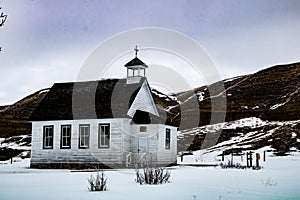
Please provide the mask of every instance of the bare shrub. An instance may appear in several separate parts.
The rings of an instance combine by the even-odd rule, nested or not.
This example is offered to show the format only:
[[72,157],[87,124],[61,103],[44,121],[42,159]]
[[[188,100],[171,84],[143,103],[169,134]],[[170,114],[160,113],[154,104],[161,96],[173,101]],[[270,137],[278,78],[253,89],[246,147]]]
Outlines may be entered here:
[[88,179],[89,187],[88,186],[89,191],[106,191],[107,189],[107,178],[102,170],[101,174],[101,176],[98,170],[97,173],[96,177],[95,179],[91,173],[91,177]]
[[168,183],[170,182],[170,177],[171,175],[169,171],[164,168],[160,167],[154,167],[152,164],[144,166],[142,169],[137,169],[136,172],[136,182],[142,184],[140,185],[146,184],[155,185],[159,184]]
[[266,181],[262,180],[261,179],[262,184],[266,187],[275,186],[277,185],[277,182],[273,180],[272,181],[269,177]]

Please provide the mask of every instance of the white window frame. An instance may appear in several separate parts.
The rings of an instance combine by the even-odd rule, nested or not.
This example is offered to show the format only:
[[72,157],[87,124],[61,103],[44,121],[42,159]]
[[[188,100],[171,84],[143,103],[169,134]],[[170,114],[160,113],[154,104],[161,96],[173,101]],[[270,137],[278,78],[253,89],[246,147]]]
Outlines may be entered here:
[[[109,148],[110,148],[110,139],[111,135],[110,130],[110,124],[106,123],[101,123],[100,125],[99,123],[98,130],[98,148],[102,149]],[[103,130],[104,127],[104,132]]]
[[[71,125],[61,125],[61,149],[70,149],[71,147]],[[66,145],[68,142],[66,141],[69,141],[69,143],[70,144]]]
[[165,137],[165,148],[166,150],[170,150],[171,148],[171,129],[170,128],[166,128]]
[[80,125],[79,126],[79,148],[84,149],[85,149],[89,148],[90,132],[90,125],[88,124],[82,124]]
[[54,143],[54,126],[52,125],[45,125],[47,126],[43,126],[43,149],[53,149]]

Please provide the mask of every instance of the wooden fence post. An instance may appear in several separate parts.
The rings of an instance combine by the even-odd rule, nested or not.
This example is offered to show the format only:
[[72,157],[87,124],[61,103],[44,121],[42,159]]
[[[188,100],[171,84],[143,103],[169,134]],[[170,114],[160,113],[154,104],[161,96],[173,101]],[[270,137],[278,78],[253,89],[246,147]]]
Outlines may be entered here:
[[260,154],[258,153],[256,153],[256,167],[259,168],[259,166]]
[[250,158],[250,166],[252,169],[252,153],[254,152],[250,151],[249,155],[250,154],[249,158],[250,156],[249,160]]
[[225,154],[224,150],[222,153],[222,161],[224,161]]
[[181,162],[183,162],[183,158],[184,154],[182,151],[181,156]]
[[249,154],[250,153],[246,152],[246,156],[247,168],[249,168]]

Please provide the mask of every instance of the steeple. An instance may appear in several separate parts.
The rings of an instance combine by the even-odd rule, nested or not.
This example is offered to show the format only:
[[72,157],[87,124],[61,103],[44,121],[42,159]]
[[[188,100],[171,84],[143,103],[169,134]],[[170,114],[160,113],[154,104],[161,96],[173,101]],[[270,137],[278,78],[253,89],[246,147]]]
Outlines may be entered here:
[[134,83],[139,82],[139,81],[141,77],[145,77],[146,72],[146,68],[148,68],[148,67],[144,62],[140,60],[137,56],[139,50],[136,45],[135,49],[134,47],[135,54],[135,58],[134,58],[124,65],[127,69],[127,83]]

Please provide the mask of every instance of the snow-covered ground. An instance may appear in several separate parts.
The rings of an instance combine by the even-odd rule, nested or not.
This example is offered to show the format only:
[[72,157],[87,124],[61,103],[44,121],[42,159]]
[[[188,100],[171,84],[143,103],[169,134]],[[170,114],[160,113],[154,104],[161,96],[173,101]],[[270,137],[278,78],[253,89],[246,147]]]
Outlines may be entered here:
[[[91,172],[72,172],[68,170],[54,170],[29,169],[29,159],[21,159],[15,158],[15,162],[12,165],[7,162],[0,162],[0,199],[10,200],[14,200],[18,199],[27,200],[41,199],[45,200],[64,199],[70,199],[74,200],[78,199],[101,200],[121,199],[140,200],[166,199],[178,200],[213,199],[219,200],[228,199],[281,199],[300,199],[300,175],[299,171],[300,167],[300,156],[298,152],[293,155],[286,157],[267,157],[266,162],[262,162],[263,170],[239,169],[222,169],[219,167],[201,167],[179,166],[168,168],[171,172],[171,183],[160,185],[140,185],[135,182],[135,170],[111,170],[105,172],[108,178],[108,191],[102,192],[89,192],[87,188],[88,184],[87,180],[90,176]],[[196,159],[197,155],[190,159]]]
[[[292,127],[298,124],[300,120],[285,122],[269,122],[256,118],[246,118],[240,120],[205,126],[182,131],[178,134],[180,138],[186,135],[192,135],[208,133],[209,134],[221,130],[231,131],[240,128],[249,128],[248,132],[238,134],[230,139],[217,144],[210,148],[193,152],[193,155],[184,156],[182,163],[179,157],[178,162],[179,166],[168,168],[171,172],[171,183],[153,186],[145,185],[140,185],[135,182],[135,170],[128,169],[116,170],[109,170],[105,172],[108,179],[108,191],[102,192],[88,192],[88,179],[92,172],[72,172],[68,170],[61,170],[29,169],[30,159],[14,158],[13,165],[8,161],[0,162],[0,200],[28,200],[41,199],[45,200],[64,199],[87,199],[91,200],[96,199],[110,200],[117,199],[144,200],[166,200],[170,199],[174,200],[227,199],[247,199],[252,200],[269,199],[273,200],[278,199],[300,199],[300,171],[300,152],[296,149],[290,149],[289,156],[283,157],[273,157],[274,150],[268,145],[253,152],[261,155],[260,165],[264,168],[260,170],[244,169],[223,169],[219,166],[215,167],[203,167],[203,165],[216,165],[221,163],[221,153],[226,150],[238,147],[245,150],[240,153],[246,153],[250,141],[254,142],[259,139],[267,137],[275,131],[281,126],[288,125]],[[18,149],[18,145],[22,145],[24,151],[31,146],[25,142],[27,137],[23,136],[19,136],[20,141],[15,138],[10,138],[5,140],[0,138],[0,147]],[[241,156],[234,156],[233,161],[242,165],[246,165],[246,160],[245,155]],[[300,142],[297,133],[293,132],[290,137],[298,140],[295,141]],[[227,155],[222,163],[226,163],[231,159],[231,155]],[[266,162],[263,162],[263,151],[267,152],[267,157]],[[271,127],[265,131],[261,131],[261,128],[268,126]],[[253,156],[253,164],[255,164],[255,154]],[[96,171],[92,173],[96,176]]]

